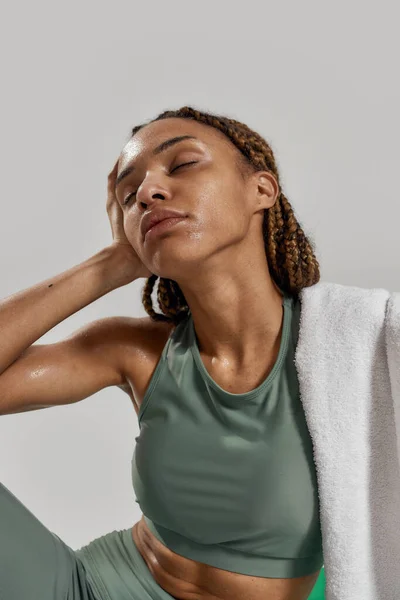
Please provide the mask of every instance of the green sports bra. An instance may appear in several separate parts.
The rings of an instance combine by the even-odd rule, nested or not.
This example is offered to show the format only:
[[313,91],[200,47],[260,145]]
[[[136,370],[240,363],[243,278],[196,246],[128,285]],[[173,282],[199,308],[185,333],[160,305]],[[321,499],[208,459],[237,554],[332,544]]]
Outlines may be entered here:
[[136,440],[132,461],[132,480],[136,498],[148,526],[157,538],[173,551],[185,557],[233,572],[273,578],[292,578],[314,573],[323,566],[322,539],[320,528],[318,494],[312,444],[300,399],[294,356],[299,330],[300,300],[286,294],[283,299],[284,313],[280,350],[274,366],[264,381],[254,390],[239,394],[232,394],[222,389],[207,372],[201,358],[191,313],[172,330],[152,377],[138,414],[140,433]]

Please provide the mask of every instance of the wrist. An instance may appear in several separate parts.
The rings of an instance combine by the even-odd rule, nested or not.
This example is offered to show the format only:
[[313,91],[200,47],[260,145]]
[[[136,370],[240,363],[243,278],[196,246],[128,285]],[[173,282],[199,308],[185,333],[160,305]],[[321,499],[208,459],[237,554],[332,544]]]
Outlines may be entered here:
[[98,253],[102,266],[103,278],[112,289],[123,286],[139,278],[138,270],[139,264],[136,253],[131,245],[125,244],[113,243],[104,248]]

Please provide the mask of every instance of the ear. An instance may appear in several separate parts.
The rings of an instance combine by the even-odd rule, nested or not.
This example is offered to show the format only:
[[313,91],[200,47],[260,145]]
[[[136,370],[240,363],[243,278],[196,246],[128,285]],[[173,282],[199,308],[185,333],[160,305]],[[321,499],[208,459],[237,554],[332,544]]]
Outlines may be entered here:
[[280,193],[279,186],[274,175],[268,171],[258,171],[252,175],[254,185],[256,206],[258,210],[272,207]]

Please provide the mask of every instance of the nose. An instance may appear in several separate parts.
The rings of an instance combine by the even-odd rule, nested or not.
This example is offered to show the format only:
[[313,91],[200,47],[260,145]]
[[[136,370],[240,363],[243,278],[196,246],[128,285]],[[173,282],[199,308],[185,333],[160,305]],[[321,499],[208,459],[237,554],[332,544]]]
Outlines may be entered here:
[[165,188],[165,187],[153,180],[151,181],[143,182],[137,191],[136,197],[137,203],[148,205],[153,203],[154,200],[167,200],[170,194]]

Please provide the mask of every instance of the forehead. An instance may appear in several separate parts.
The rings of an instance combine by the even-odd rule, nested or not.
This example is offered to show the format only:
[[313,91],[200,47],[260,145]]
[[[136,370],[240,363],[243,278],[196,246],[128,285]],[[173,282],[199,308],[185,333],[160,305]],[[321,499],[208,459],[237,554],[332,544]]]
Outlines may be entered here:
[[221,132],[212,127],[206,125],[189,119],[177,118],[169,118],[153,122],[145,126],[132,137],[124,147],[119,158],[119,171],[125,168],[132,161],[140,155],[144,155],[160,144],[164,141],[170,138],[183,135],[192,135],[196,137],[200,144],[204,144],[207,148],[213,152],[231,152],[233,157],[233,145],[227,137]]

